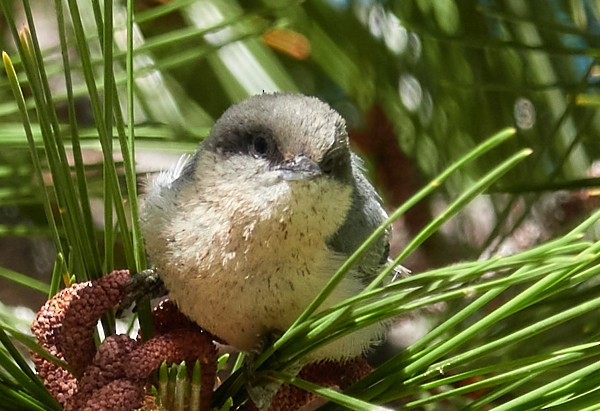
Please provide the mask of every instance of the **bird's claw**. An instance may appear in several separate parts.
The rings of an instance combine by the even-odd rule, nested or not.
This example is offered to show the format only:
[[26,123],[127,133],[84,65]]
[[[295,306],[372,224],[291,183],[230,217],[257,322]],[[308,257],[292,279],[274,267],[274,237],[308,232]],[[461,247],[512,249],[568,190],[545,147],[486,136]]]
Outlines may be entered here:
[[140,301],[149,300],[163,296],[167,294],[167,291],[162,280],[159,276],[156,269],[152,268],[131,275],[127,294],[117,309],[116,313],[117,317],[122,317],[124,313],[132,307],[136,302]]

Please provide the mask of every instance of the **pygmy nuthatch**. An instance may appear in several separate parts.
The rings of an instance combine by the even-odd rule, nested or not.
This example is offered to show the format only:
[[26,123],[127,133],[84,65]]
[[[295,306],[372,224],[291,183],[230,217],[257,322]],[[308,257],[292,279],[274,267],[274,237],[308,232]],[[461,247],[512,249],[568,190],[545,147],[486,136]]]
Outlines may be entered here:
[[[348,256],[353,253],[386,217],[380,198],[363,174],[359,158],[350,151],[345,122],[339,114],[317,98],[294,94],[265,94],[252,97],[228,109],[217,122],[194,156],[183,161],[167,172],[162,173],[150,184],[141,213],[141,224],[149,257],[179,309],[202,327],[240,350],[251,351],[258,348],[268,334],[284,332],[316,296]],[[322,309],[357,294],[388,260],[389,238],[386,234],[375,243],[323,304]],[[310,361],[325,359],[342,360],[361,355],[370,345],[381,339],[386,325],[375,324],[339,339],[314,352]]]

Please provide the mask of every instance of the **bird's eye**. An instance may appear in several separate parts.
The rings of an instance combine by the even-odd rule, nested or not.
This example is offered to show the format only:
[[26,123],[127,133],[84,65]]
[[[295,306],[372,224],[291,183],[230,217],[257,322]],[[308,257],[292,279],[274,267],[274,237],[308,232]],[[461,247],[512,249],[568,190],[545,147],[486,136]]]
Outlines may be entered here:
[[336,164],[335,157],[333,156],[329,156],[323,160],[320,165],[320,167],[323,173],[327,174],[331,174],[332,173],[334,169]]
[[261,136],[255,136],[252,141],[252,147],[254,154],[261,157],[265,157],[268,154],[269,150],[269,144],[266,138],[265,138]]

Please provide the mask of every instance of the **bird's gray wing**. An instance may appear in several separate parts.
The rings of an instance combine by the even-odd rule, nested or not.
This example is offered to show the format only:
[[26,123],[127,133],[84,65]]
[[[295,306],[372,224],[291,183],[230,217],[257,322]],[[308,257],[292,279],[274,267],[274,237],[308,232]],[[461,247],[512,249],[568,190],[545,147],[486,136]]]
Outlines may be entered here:
[[[361,161],[356,155],[352,154],[352,167],[354,179],[356,185],[353,193],[352,204],[344,223],[329,241],[328,245],[332,250],[347,256],[351,255],[373,232],[388,216],[381,204],[382,200],[363,174]],[[388,260],[389,252],[390,228],[382,236],[378,238],[362,257],[357,266],[359,275],[367,282],[373,279]]]

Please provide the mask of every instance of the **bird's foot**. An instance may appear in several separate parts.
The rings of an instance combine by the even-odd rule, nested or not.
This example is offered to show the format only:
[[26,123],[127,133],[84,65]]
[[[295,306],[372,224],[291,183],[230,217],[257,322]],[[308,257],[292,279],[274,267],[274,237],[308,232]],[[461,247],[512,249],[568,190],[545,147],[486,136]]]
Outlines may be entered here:
[[146,301],[166,295],[167,291],[161,278],[160,278],[156,269],[152,268],[131,275],[129,284],[127,285],[128,292],[119,306],[117,310],[117,317],[122,317],[125,311],[127,311],[139,301]]

